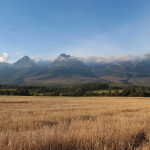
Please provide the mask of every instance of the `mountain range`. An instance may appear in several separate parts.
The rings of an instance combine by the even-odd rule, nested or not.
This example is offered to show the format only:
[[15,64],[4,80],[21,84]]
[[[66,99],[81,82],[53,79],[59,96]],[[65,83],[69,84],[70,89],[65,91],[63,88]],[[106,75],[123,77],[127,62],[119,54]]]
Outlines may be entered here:
[[150,59],[148,56],[147,58],[140,61],[130,61],[120,62],[102,63],[86,64],[76,58],[69,55],[63,54],[59,55],[54,61],[48,64],[46,64],[38,63],[34,61],[27,56],[22,57],[21,59],[16,62],[12,64],[6,63],[0,63],[0,84],[55,84],[59,85],[66,84],[75,84],[89,82],[106,82],[114,84],[125,85],[150,85]]

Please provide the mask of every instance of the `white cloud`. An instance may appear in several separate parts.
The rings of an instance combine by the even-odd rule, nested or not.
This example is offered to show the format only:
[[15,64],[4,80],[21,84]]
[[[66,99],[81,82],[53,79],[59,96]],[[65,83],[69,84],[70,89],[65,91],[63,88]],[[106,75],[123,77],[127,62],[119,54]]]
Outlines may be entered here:
[[31,59],[35,61],[36,62],[42,61],[44,57],[41,53],[40,55],[36,55],[31,57]]
[[15,54],[18,55],[23,55],[23,52],[19,51],[16,51]]
[[0,56],[0,62],[7,62],[9,58],[9,54],[5,52],[4,52],[2,56]]
[[54,57],[47,59],[51,62],[55,61],[58,57],[59,56],[54,56]]

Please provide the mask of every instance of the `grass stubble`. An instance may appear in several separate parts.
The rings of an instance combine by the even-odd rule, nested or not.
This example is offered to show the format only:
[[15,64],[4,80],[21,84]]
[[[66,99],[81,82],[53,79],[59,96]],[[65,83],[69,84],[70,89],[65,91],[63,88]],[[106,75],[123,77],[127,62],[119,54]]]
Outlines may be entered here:
[[112,97],[114,98],[106,97],[108,98],[100,97],[80,97],[76,98],[68,97],[30,97],[0,96],[0,150],[135,150],[133,149],[142,150],[146,150],[150,149],[150,98],[120,98]]

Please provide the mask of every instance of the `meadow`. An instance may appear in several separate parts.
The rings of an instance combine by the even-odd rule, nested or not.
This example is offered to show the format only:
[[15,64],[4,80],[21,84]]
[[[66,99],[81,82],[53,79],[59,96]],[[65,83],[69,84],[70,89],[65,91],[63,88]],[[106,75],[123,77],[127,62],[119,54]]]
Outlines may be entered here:
[[136,150],[146,150],[150,149],[150,98],[144,98],[130,97],[126,98],[116,97],[39,97],[4,96],[0,96],[0,150]]
[[[100,94],[105,93],[105,94],[108,93],[106,94],[111,93],[116,93],[116,89],[110,89],[112,90],[106,89],[102,90],[104,89],[100,90],[94,90],[89,92],[98,93]],[[124,89],[118,89],[118,93],[121,93],[123,90]],[[87,93],[89,93],[88,91]]]

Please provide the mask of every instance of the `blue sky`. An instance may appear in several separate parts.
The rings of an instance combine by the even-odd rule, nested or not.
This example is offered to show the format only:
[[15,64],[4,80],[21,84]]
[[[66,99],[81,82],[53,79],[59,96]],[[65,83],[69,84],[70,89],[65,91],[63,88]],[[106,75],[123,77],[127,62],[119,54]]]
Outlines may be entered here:
[[10,58],[10,61],[14,61],[24,55],[27,55],[31,57],[41,57],[44,59],[48,59],[56,56],[63,52],[77,57],[90,56],[98,56],[100,57],[120,55],[143,55],[150,52],[150,0],[0,0],[0,56],[2,56],[4,52],[8,54]]

